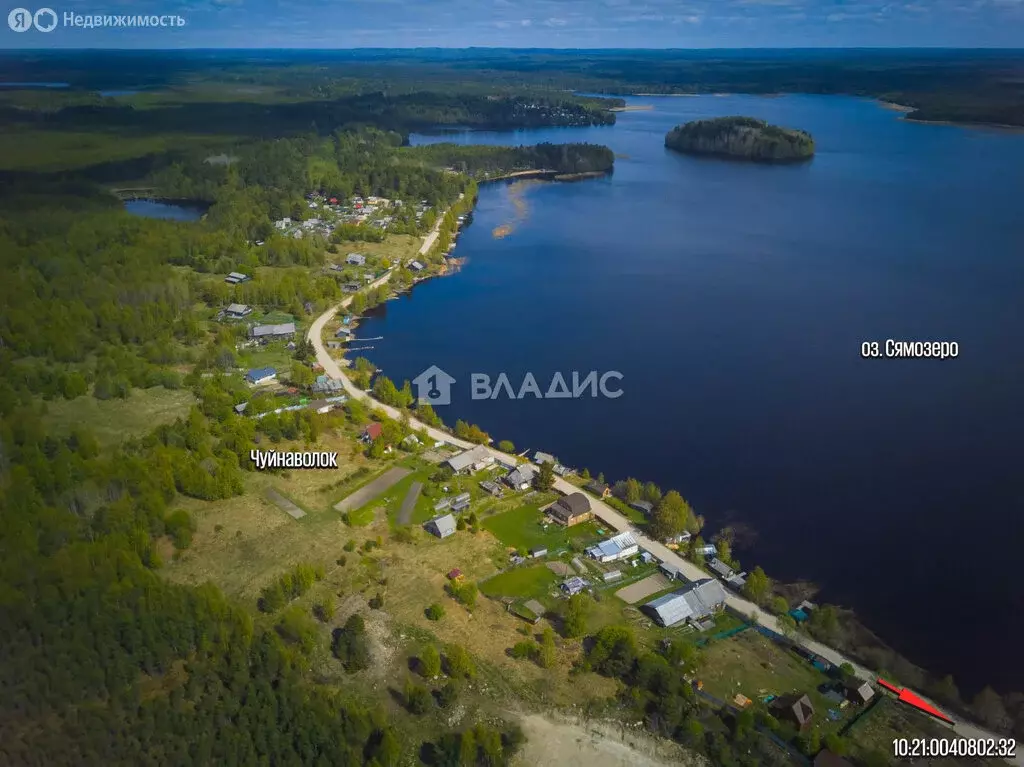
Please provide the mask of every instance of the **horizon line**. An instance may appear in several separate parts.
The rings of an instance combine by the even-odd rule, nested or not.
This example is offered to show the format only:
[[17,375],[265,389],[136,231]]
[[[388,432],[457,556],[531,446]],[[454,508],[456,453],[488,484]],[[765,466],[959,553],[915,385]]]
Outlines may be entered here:
[[914,51],[974,51],[1024,53],[1024,47],[984,46],[913,45],[855,46],[746,46],[676,47],[599,47],[503,46],[467,45],[463,46],[356,46],[327,48],[317,47],[271,46],[249,47],[242,46],[200,47],[181,46],[171,47],[55,47],[41,48],[19,47],[0,47],[0,53],[29,53],[38,54],[80,52],[206,52],[250,51],[337,52],[362,51],[460,51],[483,50],[491,51],[586,52],[613,52],[628,51],[639,52],[746,51]]

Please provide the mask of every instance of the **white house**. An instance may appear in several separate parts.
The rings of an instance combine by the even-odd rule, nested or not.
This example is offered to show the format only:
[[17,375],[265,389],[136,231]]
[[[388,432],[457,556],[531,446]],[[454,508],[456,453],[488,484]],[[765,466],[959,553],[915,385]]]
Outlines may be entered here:
[[622,560],[637,554],[639,550],[639,545],[630,532],[623,532],[588,549],[588,555],[601,562],[610,562]]
[[449,459],[445,462],[456,474],[464,472],[472,473],[488,466],[494,463],[494,457],[486,447],[482,445],[478,445]]

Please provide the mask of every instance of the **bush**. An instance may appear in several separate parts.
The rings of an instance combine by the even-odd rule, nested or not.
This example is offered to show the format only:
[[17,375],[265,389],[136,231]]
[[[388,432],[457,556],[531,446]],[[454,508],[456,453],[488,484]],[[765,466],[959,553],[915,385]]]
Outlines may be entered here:
[[461,603],[471,610],[475,607],[478,593],[478,590],[475,584],[467,582],[462,584],[452,583],[447,584],[446,589],[452,598]]
[[458,684],[454,680],[450,680],[441,688],[437,691],[436,696],[438,705],[443,708],[449,708],[457,700],[459,692]]
[[328,600],[323,600],[316,603],[313,608],[313,614],[322,622],[326,623],[333,619],[335,612],[335,607],[333,602]]
[[532,641],[523,641],[517,643],[511,648],[510,653],[513,658],[520,659],[532,659],[539,654],[539,645]]
[[445,612],[442,605],[435,603],[426,608],[425,613],[426,617],[430,620],[437,621],[444,617]]
[[344,627],[335,631],[332,640],[332,652],[342,663],[346,671],[352,673],[367,668],[370,663],[369,643],[366,636],[365,625],[362,617],[357,614],[350,616]]
[[432,702],[432,697],[427,688],[414,682],[410,679],[406,683],[404,691],[404,700],[407,710],[414,715],[421,715],[426,713],[430,709]]
[[445,666],[447,674],[454,678],[459,678],[463,677],[469,679],[473,678],[476,673],[476,669],[475,664],[468,652],[461,645],[451,645],[447,650],[445,656]]
[[167,516],[164,520],[164,524],[166,532],[174,541],[175,548],[180,550],[187,549],[191,544],[193,534],[196,528],[195,524],[188,512],[184,510],[176,510]]

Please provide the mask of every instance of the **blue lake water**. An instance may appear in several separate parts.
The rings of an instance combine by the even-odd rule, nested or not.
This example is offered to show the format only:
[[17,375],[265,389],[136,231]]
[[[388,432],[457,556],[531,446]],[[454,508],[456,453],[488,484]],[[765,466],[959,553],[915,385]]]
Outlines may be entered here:
[[129,213],[145,217],[182,221],[195,221],[200,219],[206,210],[205,206],[183,203],[173,203],[154,200],[141,199],[125,201],[124,206]]
[[[811,579],[823,586],[822,599],[850,606],[898,650],[937,672],[951,672],[967,691],[989,681],[1000,688],[1024,688],[1018,645],[1024,599],[1016,568],[1024,542],[1021,433],[1024,429],[1024,218],[1021,214],[1024,134],[907,122],[875,102],[839,96],[632,98],[653,110],[621,113],[616,126],[414,137],[414,143],[442,140],[496,144],[575,141],[604,143],[621,155],[610,178],[570,184],[483,187],[474,221],[457,243],[465,267],[379,309],[359,330],[363,337],[384,336],[367,355],[398,382],[436,364],[457,378],[450,406],[437,408],[447,422],[463,418],[522,448],[540,448],[610,479],[632,476],[680,490],[713,529],[741,522],[758,533],[741,558],[784,580]],[[663,149],[663,135],[671,126],[690,119],[731,114],[752,115],[814,133],[818,155],[807,165],[772,167],[682,156]],[[572,371],[622,371],[624,395],[616,400],[471,400],[469,374],[507,372],[516,388],[527,370],[541,380]],[[863,360],[862,340],[955,339],[961,355],[955,360]],[[503,240],[490,233],[504,223],[514,228]]]

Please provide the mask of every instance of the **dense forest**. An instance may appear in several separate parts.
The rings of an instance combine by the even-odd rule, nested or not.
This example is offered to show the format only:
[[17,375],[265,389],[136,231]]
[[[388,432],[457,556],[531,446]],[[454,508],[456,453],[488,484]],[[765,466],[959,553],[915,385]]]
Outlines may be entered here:
[[366,93],[332,100],[264,104],[236,103],[182,103],[170,106],[139,109],[133,106],[109,103],[74,105],[61,108],[28,110],[10,106],[0,106],[0,125],[48,129],[79,130],[111,129],[153,132],[179,132],[267,137],[311,130],[327,135],[339,129],[372,125],[378,128],[403,133],[454,125],[482,129],[502,129],[559,126],[609,125],[615,123],[615,114],[600,106],[565,95],[550,94],[545,98],[421,92],[392,96],[381,93]]
[[674,127],[665,137],[665,147],[685,153],[721,156],[760,162],[789,162],[810,159],[814,153],[814,140],[807,132],[779,127],[758,119],[747,117],[723,117],[694,121]]
[[[492,49],[450,50],[378,50],[336,51],[260,51],[259,57],[226,50],[213,53],[112,51],[88,53],[55,50],[29,56],[14,50],[3,55],[3,66],[12,81],[65,81],[73,88],[61,98],[72,103],[96,103],[95,89],[118,87],[152,89],[178,87],[176,98],[188,98],[187,85],[271,85],[275,91],[250,99],[257,101],[328,99],[373,92],[406,94],[420,90],[481,95],[485,92],[551,94],[552,90],[611,94],[652,93],[786,93],[847,94],[879,98],[913,107],[917,119],[1024,125],[1024,54],[1010,50],[875,49],[761,50],[513,50]],[[55,95],[23,93],[4,95],[23,103],[39,99],[50,102]],[[235,94],[193,95],[202,101],[239,100]],[[144,94],[137,100],[161,102]]]
[[[208,201],[203,221],[185,223],[130,216],[111,193],[92,184],[87,174],[24,174],[0,190],[0,299],[6,308],[0,320],[0,631],[0,763],[32,765],[149,764],[395,764],[409,751],[385,713],[345,702],[339,689],[311,683],[306,674],[315,645],[304,625],[265,625],[213,588],[171,585],[160,576],[159,538],[187,547],[195,524],[177,504],[182,497],[215,500],[240,495],[257,439],[318,439],[317,417],[307,411],[257,421],[237,415],[232,407],[250,398],[236,374],[236,343],[246,328],[210,324],[210,313],[230,298],[299,315],[307,302],[322,307],[340,297],[339,279],[320,270],[330,243],[317,236],[298,240],[279,236],[270,222],[278,216],[308,217],[305,193],[377,195],[424,202],[445,213],[441,245],[476,196],[474,181],[404,154],[400,133],[368,127],[322,134],[313,130],[239,145],[232,163],[207,164],[202,151],[181,153],[142,181],[163,195]],[[47,401],[85,397],[131,399],[133,390],[152,387],[188,388],[197,403],[185,417],[106,450],[86,427],[55,430],[47,425]],[[423,745],[435,764],[505,764],[523,739],[515,730],[478,724]],[[204,273],[279,267],[232,291]],[[554,147],[516,157],[538,168],[559,160],[582,163],[581,155]],[[436,219],[404,219],[396,213],[395,229],[419,235]],[[306,582],[307,569],[299,567],[288,586]]]

